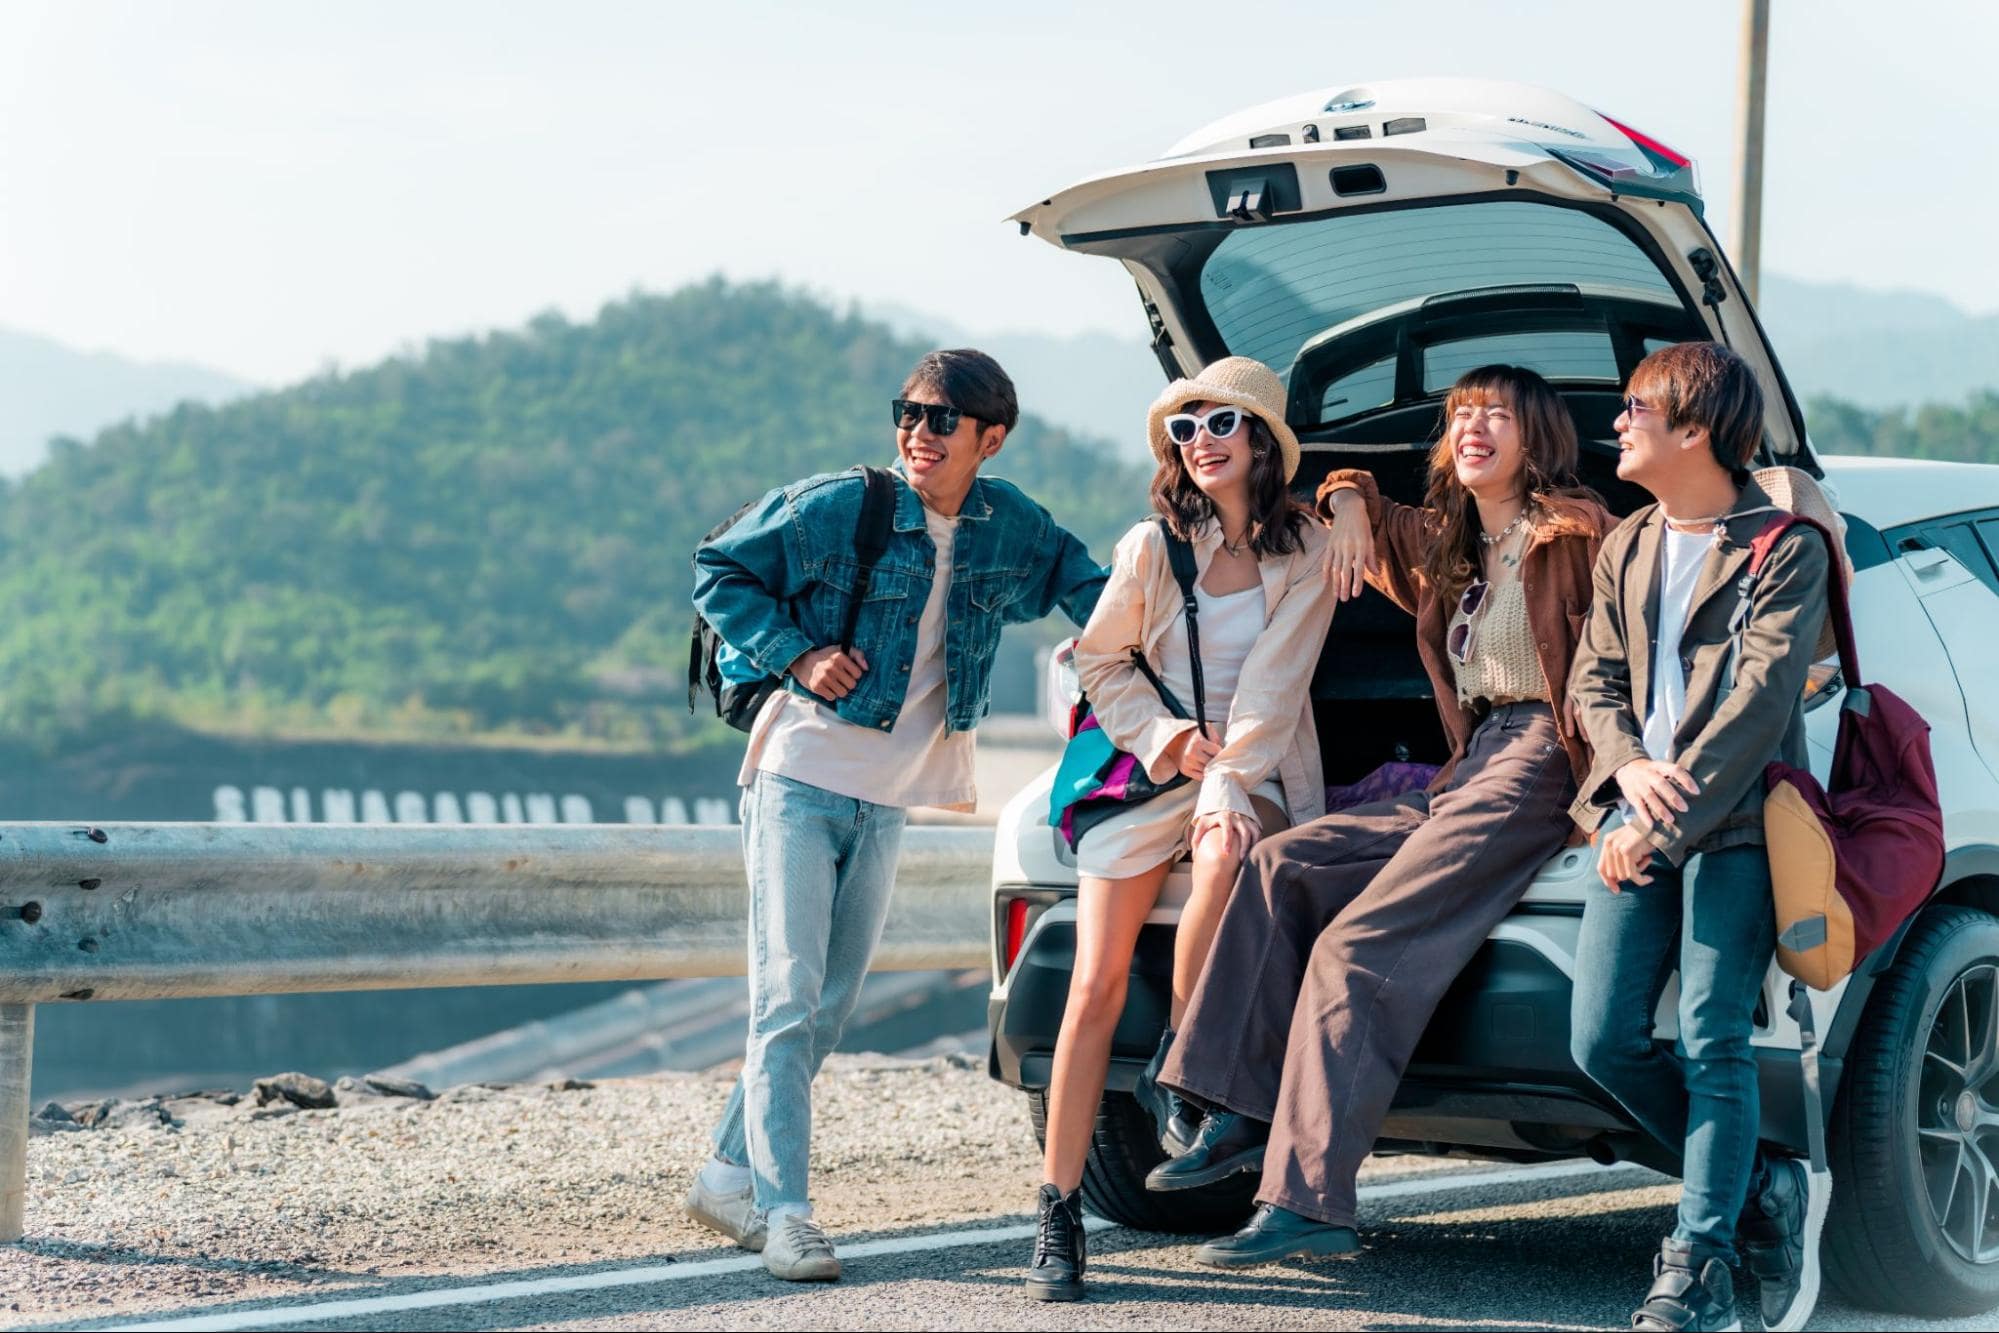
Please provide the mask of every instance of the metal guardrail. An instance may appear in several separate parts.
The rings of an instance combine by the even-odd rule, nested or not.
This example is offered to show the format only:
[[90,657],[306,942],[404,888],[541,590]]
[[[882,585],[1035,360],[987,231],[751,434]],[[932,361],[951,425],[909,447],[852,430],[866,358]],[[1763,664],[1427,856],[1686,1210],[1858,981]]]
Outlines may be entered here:
[[[412,987],[661,979],[743,974],[747,955],[747,902],[739,830],[734,827],[521,825],[450,826],[0,823],[0,1242],[19,1240],[22,1230],[35,1004]],[[991,829],[926,826],[905,832],[893,904],[874,966],[885,970],[979,967],[989,961]]]

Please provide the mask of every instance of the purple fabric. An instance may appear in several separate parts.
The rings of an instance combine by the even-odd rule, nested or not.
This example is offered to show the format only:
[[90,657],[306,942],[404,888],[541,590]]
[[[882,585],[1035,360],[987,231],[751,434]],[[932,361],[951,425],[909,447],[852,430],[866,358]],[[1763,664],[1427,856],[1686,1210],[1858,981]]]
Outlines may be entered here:
[[1356,783],[1327,787],[1326,792],[1327,813],[1391,799],[1405,793],[1425,789],[1440,771],[1439,766],[1410,762],[1392,762],[1381,766]]

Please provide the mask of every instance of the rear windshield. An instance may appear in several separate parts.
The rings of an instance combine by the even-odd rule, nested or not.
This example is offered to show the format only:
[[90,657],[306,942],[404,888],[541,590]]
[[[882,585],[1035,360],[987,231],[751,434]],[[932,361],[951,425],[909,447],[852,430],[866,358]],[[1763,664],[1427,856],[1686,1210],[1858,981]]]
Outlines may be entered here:
[[[1443,294],[1504,286],[1556,284],[1679,307],[1679,295],[1650,258],[1620,229],[1584,211],[1528,202],[1486,201],[1338,216],[1232,231],[1201,269],[1200,287],[1206,308],[1229,351],[1262,360],[1287,380],[1301,349],[1345,322]],[[1618,369],[1608,331],[1544,331],[1471,338],[1427,349],[1421,374],[1426,392],[1447,386],[1464,370],[1498,360],[1528,365],[1557,380],[1616,380]],[[1393,361],[1356,368],[1325,389],[1321,421],[1348,416],[1389,401],[1393,392]]]

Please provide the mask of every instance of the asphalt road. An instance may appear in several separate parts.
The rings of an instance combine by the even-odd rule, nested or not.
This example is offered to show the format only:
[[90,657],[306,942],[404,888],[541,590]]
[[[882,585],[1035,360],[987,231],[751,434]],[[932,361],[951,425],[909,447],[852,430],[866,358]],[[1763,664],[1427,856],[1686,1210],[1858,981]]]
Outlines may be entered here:
[[[1445,1171],[1371,1173],[1360,1218],[1368,1249],[1358,1258],[1221,1274],[1195,1266],[1188,1240],[1106,1226],[1092,1235],[1090,1298],[1069,1307],[1032,1304],[1019,1295],[1030,1219],[1017,1215],[835,1236],[847,1257],[847,1277],[835,1285],[800,1287],[771,1280],[751,1257],[720,1247],[606,1265],[561,1265],[351,1286],[321,1297],[206,1304],[96,1321],[28,1324],[33,1328],[527,1329],[532,1328],[1014,1328],[1137,1329],[1258,1327],[1288,1329],[1604,1328],[1623,1327],[1648,1278],[1648,1257],[1670,1221],[1677,1185],[1636,1168],[1537,1170],[1470,1165]],[[1989,1317],[1930,1323],[1848,1308],[1826,1301],[1813,1328],[1990,1328]],[[1758,1326],[1746,1292],[1745,1327]]]

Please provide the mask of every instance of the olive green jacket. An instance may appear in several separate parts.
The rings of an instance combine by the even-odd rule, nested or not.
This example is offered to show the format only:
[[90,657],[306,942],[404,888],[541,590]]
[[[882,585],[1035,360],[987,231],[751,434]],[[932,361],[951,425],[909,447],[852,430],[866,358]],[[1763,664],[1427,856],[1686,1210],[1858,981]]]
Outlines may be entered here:
[[[1827,608],[1829,556],[1822,538],[1810,528],[1794,528],[1779,538],[1755,583],[1734,688],[1726,686],[1733,618],[1751,557],[1751,542],[1777,511],[1767,494],[1751,480],[1731,509],[1700,574],[1678,650],[1687,677],[1686,707],[1669,759],[1690,772],[1700,787],[1675,825],[1649,828],[1649,840],[1677,866],[1694,853],[1763,842],[1764,767],[1773,760],[1806,765],[1803,696],[1808,670]],[[1660,599],[1664,512],[1655,504],[1632,514],[1606,538],[1593,572],[1594,598],[1569,679],[1570,698],[1594,759],[1571,813],[1584,832],[1593,835],[1621,798],[1614,775],[1628,763],[1648,757],[1641,739],[1649,700]]]

